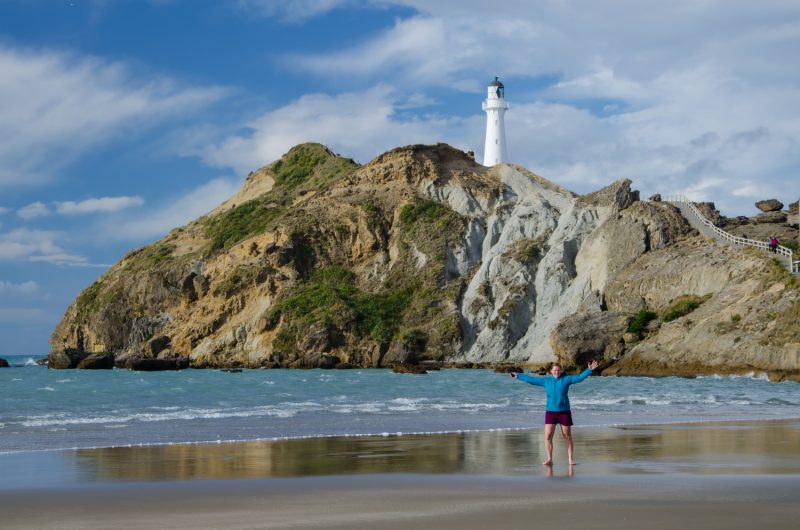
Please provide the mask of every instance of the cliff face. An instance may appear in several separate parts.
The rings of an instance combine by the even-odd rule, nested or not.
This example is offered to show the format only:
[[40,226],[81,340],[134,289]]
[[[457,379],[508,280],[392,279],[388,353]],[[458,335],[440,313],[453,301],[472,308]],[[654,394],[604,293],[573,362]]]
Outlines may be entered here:
[[[131,252],[79,295],[51,336],[52,356],[112,352],[119,363],[130,357],[189,358],[193,366],[378,366],[429,359],[459,362],[517,362],[540,367],[556,357],[551,336],[557,324],[569,315],[601,313],[612,307],[627,320],[631,312],[675,293],[689,294],[689,284],[668,288],[655,286],[662,262],[671,260],[692,230],[676,209],[664,203],[642,203],[625,179],[587,196],[578,196],[517,166],[482,167],[466,154],[445,145],[404,147],[385,153],[362,167],[316,144],[303,144],[292,149],[280,160],[249,175],[240,192],[206,216],[174,231],[157,243]],[[619,373],[639,373],[652,352],[664,347],[685,348],[665,333],[660,342],[649,338],[616,362]],[[694,290],[723,290],[725,272],[714,271],[714,281]],[[762,270],[766,259],[753,255],[740,267],[742,271]],[[760,283],[751,293],[767,293],[770,288]]]

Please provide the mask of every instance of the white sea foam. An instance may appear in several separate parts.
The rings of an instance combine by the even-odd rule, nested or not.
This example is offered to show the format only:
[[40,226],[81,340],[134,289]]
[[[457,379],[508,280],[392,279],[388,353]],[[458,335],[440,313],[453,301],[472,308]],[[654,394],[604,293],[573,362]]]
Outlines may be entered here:
[[[411,434],[523,428],[540,423],[539,415],[545,408],[545,393],[527,385],[499,385],[496,374],[468,371],[432,373],[429,385],[407,385],[381,371],[331,373],[332,383],[321,385],[315,372],[277,371],[249,373],[247,378],[212,378],[213,372],[138,374],[125,371],[107,373],[99,380],[94,373],[74,372],[69,378],[77,383],[56,385],[58,374],[45,370],[26,370],[25,383],[15,390],[6,409],[15,413],[0,415],[3,426],[0,450],[24,447],[112,446],[157,440],[174,442],[214,440],[231,441],[216,433],[229,433],[229,438],[272,440],[352,435],[357,436]],[[772,383],[753,377],[734,380],[728,376],[701,380],[674,378],[593,378],[571,389],[571,399],[579,425],[628,425],[695,421],[800,418],[800,401],[797,383]],[[58,396],[44,392],[42,387],[58,388]],[[279,392],[272,392],[265,384],[277,384]],[[45,435],[47,428],[65,428]],[[186,390],[176,396],[174,387]],[[310,384],[300,384],[301,377]]]
[[272,416],[284,418],[293,417],[296,412],[290,410],[280,409],[273,407],[258,407],[249,410],[233,409],[188,409],[172,411],[166,411],[159,413],[143,412],[114,415],[77,417],[73,416],[57,415],[32,416],[20,424],[26,427],[44,427],[54,425],[77,425],[108,424],[134,422],[153,422],[183,420],[241,418],[265,416]]

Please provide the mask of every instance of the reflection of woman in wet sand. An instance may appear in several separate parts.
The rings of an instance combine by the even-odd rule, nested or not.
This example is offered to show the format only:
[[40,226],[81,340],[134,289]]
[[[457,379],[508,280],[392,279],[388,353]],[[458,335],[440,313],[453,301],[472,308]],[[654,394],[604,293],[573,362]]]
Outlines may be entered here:
[[553,363],[550,370],[551,376],[532,376],[521,373],[511,372],[512,377],[530,384],[544,387],[547,395],[545,418],[545,443],[547,454],[547,458],[543,465],[552,465],[553,439],[556,424],[560,424],[562,435],[566,441],[569,465],[574,465],[573,450],[573,441],[571,435],[572,420],[568,395],[569,385],[579,383],[586,379],[598,365],[597,360],[589,363],[588,368],[578,375],[562,375],[562,366],[558,363]]

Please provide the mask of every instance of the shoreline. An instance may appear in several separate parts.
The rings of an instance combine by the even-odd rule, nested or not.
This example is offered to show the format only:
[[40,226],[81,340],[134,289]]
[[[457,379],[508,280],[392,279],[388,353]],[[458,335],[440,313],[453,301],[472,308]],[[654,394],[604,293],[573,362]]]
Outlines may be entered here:
[[[67,451],[86,451],[110,449],[127,449],[209,445],[215,446],[228,444],[286,442],[325,439],[394,438],[410,436],[445,436],[469,434],[493,433],[538,432],[542,431],[542,425],[526,427],[506,427],[483,429],[461,429],[434,431],[381,432],[367,433],[321,434],[253,438],[206,440],[190,440],[174,442],[148,442],[113,445],[58,447],[39,449],[0,451],[0,458],[5,456],[38,453],[49,453]],[[749,418],[703,419],[690,421],[684,420],[654,422],[650,421],[623,423],[610,423],[600,424],[591,423],[574,424],[579,432],[586,429],[613,429],[679,426],[734,424],[751,423],[758,424],[774,422],[800,422],[800,415],[787,415],[789,416],[758,419]]]
[[[0,492],[27,486],[72,488],[94,484],[287,478],[333,475],[341,476],[407,473],[457,475],[516,476],[539,472],[544,450],[541,427],[523,429],[463,432],[459,433],[321,437],[281,440],[169,444],[21,452],[0,454]],[[800,474],[800,461],[795,448],[800,447],[800,418],[775,420],[706,422],[607,426],[602,427],[578,426],[573,432],[580,473],[586,475],[668,474],[672,473],[709,474]],[[557,432],[554,456],[557,463],[564,458],[564,445]]]
[[542,526],[554,524],[568,528],[619,529],[697,527],[716,529],[793,527],[800,513],[795,494],[800,488],[800,419],[735,422],[730,421],[609,427],[578,427],[574,432],[577,466],[566,466],[564,445],[557,434],[554,466],[541,466],[543,445],[541,428],[509,432],[487,431],[478,433],[222,443],[80,450],[0,455],[0,502],[4,504],[3,528],[134,528],[397,529],[404,528],[475,529],[515,529],[534,521]]
[[[599,377],[626,377],[663,378],[675,377],[685,379],[720,378],[745,378],[758,379],[777,383],[782,382],[800,383],[800,374],[795,370],[779,370],[757,369],[747,366],[740,368],[733,368],[723,372],[716,371],[698,372],[696,366],[687,372],[675,371],[667,373],[663,371],[647,372],[624,372],[605,375],[601,372],[593,375]],[[184,371],[189,370],[235,372],[246,370],[297,370],[301,371],[312,370],[338,371],[343,370],[394,370],[394,365],[386,366],[349,366],[345,368],[329,367],[316,367],[312,368],[286,365],[275,365],[269,362],[265,364],[249,365],[236,362],[216,365],[207,364],[199,365],[190,364],[182,368],[134,369],[117,366],[102,369],[60,368],[51,368],[57,371],[106,371],[123,370],[141,373],[167,371]],[[431,360],[409,366],[425,368],[430,371],[447,370],[484,370],[505,373],[512,368],[517,368],[528,373],[546,374],[548,362],[540,365],[509,362],[499,362],[435,361]],[[51,354],[11,354],[0,357],[8,359],[13,358],[28,358],[34,360],[33,364],[13,364],[8,368],[26,368],[36,365],[51,369],[46,361]],[[579,374],[581,368],[572,368],[568,373]],[[403,371],[398,373],[413,375],[425,375],[424,371],[419,374]],[[175,359],[186,357],[181,355]]]
[[[273,437],[263,437],[236,439],[194,440],[171,442],[148,442],[98,446],[80,446],[40,449],[0,451],[0,458],[12,455],[74,451],[117,449],[151,448],[206,445],[213,446],[228,444],[286,442],[326,439],[399,438],[403,437],[438,436],[491,433],[541,432],[543,426],[539,426],[480,429],[463,429],[432,431],[384,432],[366,433],[320,434]],[[748,418],[685,420],[654,422],[642,422],[595,424],[576,424],[577,431],[588,429],[613,429],[682,426],[734,424],[760,424],[774,422],[800,422],[800,415],[791,415],[783,417],[773,417],[761,419]]]

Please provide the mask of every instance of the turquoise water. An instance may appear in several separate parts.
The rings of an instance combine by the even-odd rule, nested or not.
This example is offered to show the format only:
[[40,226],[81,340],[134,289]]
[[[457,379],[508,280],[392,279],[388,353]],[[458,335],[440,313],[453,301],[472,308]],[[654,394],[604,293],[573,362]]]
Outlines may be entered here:
[[[390,370],[245,370],[239,374],[210,370],[188,370],[177,372],[155,372],[52,370],[36,365],[30,357],[9,357],[12,368],[0,370],[0,452],[238,440],[276,439],[326,436],[478,431],[538,427],[542,422],[545,398],[542,390],[488,370],[443,370],[419,376],[393,374]],[[577,425],[610,425],[760,419],[800,418],[800,385],[791,382],[777,383],[754,377],[650,378],[592,377],[569,390],[573,413]]]

